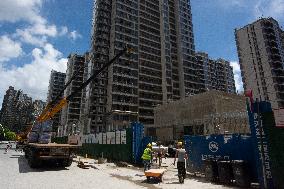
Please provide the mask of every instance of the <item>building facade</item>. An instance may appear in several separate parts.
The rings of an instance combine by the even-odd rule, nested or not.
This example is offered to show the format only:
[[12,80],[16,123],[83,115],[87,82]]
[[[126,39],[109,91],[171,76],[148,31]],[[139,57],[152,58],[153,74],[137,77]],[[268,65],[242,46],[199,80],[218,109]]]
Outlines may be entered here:
[[[64,92],[65,97],[69,96],[72,92],[76,91],[82,85],[84,78],[83,80],[85,68],[85,55],[70,54],[68,57],[67,68],[65,80],[65,84],[66,84],[72,79],[73,79],[69,85],[67,87]],[[64,135],[69,134],[75,129],[74,126],[78,126],[80,121],[80,115],[83,90],[75,94],[72,99],[69,100],[68,104],[64,107],[63,108],[61,112],[60,124],[62,127],[63,125]]]
[[16,111],[16,98],[18,91],[13,88],[15,87],[10,86],[8,90],[7,90],[3,100],[1,112],[2,112],[1,119],[1,124],[6,127],[10,129],[12,129],[13,125],[17,124],[16,123],[15,115]]
[[14,87],[10,86],[8,90],[7,90],[3,100],[1,112],[1,116],[0,120],[2,125],[15,132],[19,132],[24,129],[26,125],[31,123],[34,119],[33,112],[33,107],[32,98],[25,94],[20,90],[15,90]]
[[253,97],[262,100],[270,101],[273,109],[284,108],[284,33],[277,21],[272,18],[262,18],[244,27],[235,30],[235,35],[241,71],[245,90],[253,90]]
[[204,85],[206,90],[216,90],[223,91],[229,93],[236,93],[235,83],[234,78],[233,69],[230,65],[230,62],[220,58],[216,60],[210,59],[207,53],[201,52],[197,52],[196,55],[196,60],[198,64],[203,65],[203,67],[200,71],[204,80]]
[[176,101],[165,104],[155,107],[155,127],[147,130],[147,135],[155,136],[162,141],[169,141],[182,139],[184,135],[200,135],[223,134],[231,134],[238,133],[245,134],[250,133],[248,117],[246,106],[246,98],[243,96],[215,90],[211,90],[206,92],[198,94]]
[[[89,113],[90,107],[90,84],[88,84],[82,91],[81,102],[80,113],[79,130],[86,134],[90,133],[90,127],[89,127],[91,119],[90,118],[90,111]],[[87,81],[91,76],[92,72],[92,65],[90,61],[90,54],[91,53],[87,52],[85,54],[84,70],[83,79],[83,83]]]
[[[64,87],[65,83],[65,79],[66,75],[65,73],[58,72],[54,70],[52,70],[51,73],[49,83],[47,98],[47,104],[54,100],[59,94]],[[61,111],[56,114],[55,115],[53,119],[53,131],[56,132],[57,132],[58,127],[60,124],[60,119]],[[63,97],[64,94],[62,93],[61,97]]]
[[94,5],[93,20],[92,39],[90,57],[92,72],[98,69],[111,58],[127,45],[131,46],[134,50],[131,56],[123,56],[112,65],[93,82],[90,86],[89,106],[90,132],[96,132],[105,131],[127,127],[131,121],[138,121],[142,123],[146,126],[153,126],[154,122],[154,117],[153,108],[158,104],[162,104],[168,101],[175,100],[183,98],[191,93],[197,93],[205,90],[200,70],[203,66],[196,63],[194,53],[195,49],[194,42],[190,0],[145,0],[141,1],[129,0],[119,0],[115,1],[107,0],[97,0]]

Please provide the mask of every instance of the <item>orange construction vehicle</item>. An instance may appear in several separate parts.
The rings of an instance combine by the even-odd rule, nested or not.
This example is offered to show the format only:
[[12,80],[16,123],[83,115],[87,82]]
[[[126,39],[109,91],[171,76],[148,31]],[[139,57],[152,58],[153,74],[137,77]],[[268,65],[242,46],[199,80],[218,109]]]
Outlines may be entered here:
[[26,128],[25,131],[24,131],[20,133],[16,134],[16,141],[21,142],[23,142],[27,140],[28,133],[31,132],[33,125],[32,124],[28,124],[27,126],[26,124]]

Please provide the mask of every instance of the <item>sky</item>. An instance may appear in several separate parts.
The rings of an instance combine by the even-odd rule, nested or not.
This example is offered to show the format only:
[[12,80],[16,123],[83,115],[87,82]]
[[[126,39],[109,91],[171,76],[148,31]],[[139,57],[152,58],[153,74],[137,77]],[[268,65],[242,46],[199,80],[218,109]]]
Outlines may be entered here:
[[[46,100],[50,71],[53,69],[59,71],[66,72],[67,58],[70,53],[77,53],[81,54],[89,50],[90,46],[93,0],[0,0],[0,104],[1,104],[5,93],[9,86],[13,86],[17,89],[21,89],[34,99]],[[237,91],[243,91],[234,36],[234,30],[250,23],[261,17],[273,17],[278,20],[281,26],[284,26],[284,0],[191,0],[194,34],[196,51],[207,52],[212,59],[223,58],[231,62],[234,72]]]

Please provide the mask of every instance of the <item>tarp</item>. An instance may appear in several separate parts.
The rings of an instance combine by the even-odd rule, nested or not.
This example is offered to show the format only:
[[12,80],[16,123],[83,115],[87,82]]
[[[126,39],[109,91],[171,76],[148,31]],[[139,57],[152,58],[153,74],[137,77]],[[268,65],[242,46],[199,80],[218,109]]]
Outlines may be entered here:
[[39,134],[37,132],[33,132],[33,131],[29,133],[28,140],[29,143],[34,143],[38,142]]

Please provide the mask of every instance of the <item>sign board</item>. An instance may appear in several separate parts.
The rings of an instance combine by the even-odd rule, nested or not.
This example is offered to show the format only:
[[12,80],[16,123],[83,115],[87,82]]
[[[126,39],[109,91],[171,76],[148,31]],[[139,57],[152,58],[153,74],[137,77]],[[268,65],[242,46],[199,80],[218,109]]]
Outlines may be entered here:
[[121,144],[121,131],[115,131],[115,133],[116,139],[115,144]]
[[284,109],[275,109],[273,110],[274,114],[275,122],[276,127],[284,127]]
[[272,175],[271,164],[269,155],[269,151],[268,140],[267,135],[264,130],[264,127],[269,127],[269,125],[265,125],[264,119],[265,117],[263,116],[267,116],[272,115],[272,111],[271,106],[268,102],[257,102],[253,103],[253,108],[251,111],[250,109],[247,101],[247,107],[252,138],[253,148],[254,149],[255,161],[257,168],[258,178],[261,188],[272,189],[274,189],[274,187]]
[[121,144],[126,144],[126,131],[121,131]]

